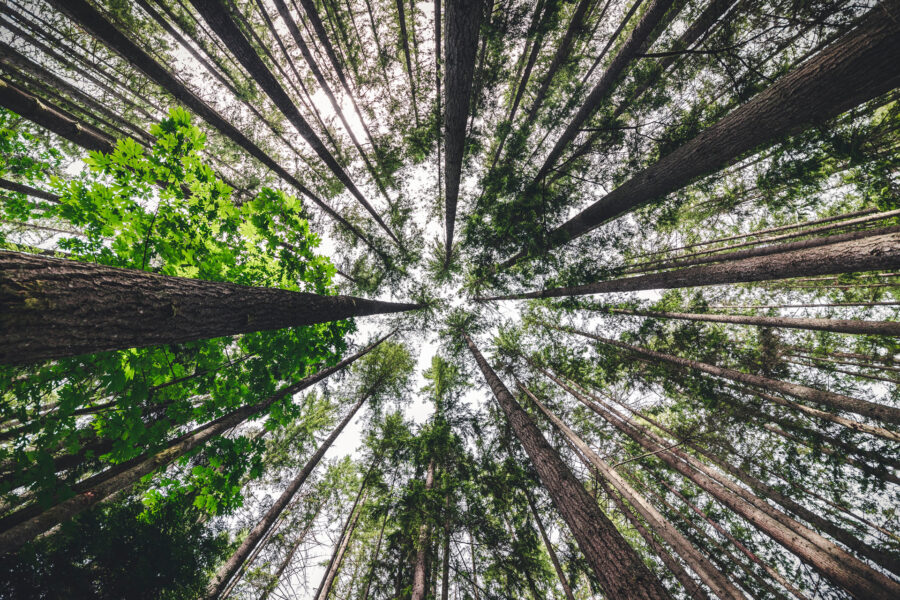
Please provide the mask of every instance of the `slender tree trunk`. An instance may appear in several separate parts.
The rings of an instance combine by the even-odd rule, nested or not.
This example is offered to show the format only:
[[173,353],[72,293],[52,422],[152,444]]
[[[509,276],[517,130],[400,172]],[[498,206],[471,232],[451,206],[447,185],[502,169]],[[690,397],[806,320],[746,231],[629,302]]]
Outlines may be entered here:
[[473,593],[475,600],[480,600],[479,595],[478,575],[475,554],[475,549],[473,537],[470,530],[468,532],[470,551],[470,555],[472,567],[472,573]]
[[0,188],[19,193],[51,202],[58,205],[61,197],[53,193],[49,192],[26,185],[0,178]]
[[388,303],[346,296],[322,296],[273,288],[260,288],[152,274],[140,271],[0,250],[0,304],[3,308],[0,318],[0,364],[23,363],[95,352],[182,342],[250,332],[301,326],[359,316],[411,310],[416,305]]
[[396,0],[396,5],[400,30],[400,40],[404,55],[406,71],[408,76],[411,94],[411,99],[416,128],[419,128],[419,116],[417,104],[415,78],[409,46],[409,37],[407,29],[405,13],[404,0]]
[[464,334],[468,347],[514,431],[531,459],[541,480],[573,534],[586,559],[600,582],[604,595],[612,600],[621,598],[638,599],[668,599],[669,595],[621,535],[541,433],[534,423],[490,367],[469,336]]
[[453,0],[446,4],[446,33],[444,47],[444,54],[446,63],[445,110],[444,118],[445,154],[444,169],[445,173],[446,245],[445,263],[449,265],[451,259],[457,206],[465,143],[467,118],[469,113],[480,25],[484,4],[484,0]]
[[[553,231],[547,249],[562,245],[625,213],[683,187],[698,177],[717,171],[746,153],[834,117],[855,106],[889,91],[900,83],[900,46],[894,42],[900,33],[900,0],[884,0],[845,35],[815,56],[779,79],[771,86],[703,132],[639,173]],[[521,253],[501,265],[507,267],[525,256]]]
[[664,28],[663,24],[672,19],[683,4],[685,0],[652,0],[652,4],[647,8],[642,17],[609,65],[601,78],[594,87],[553,147],[535,178],[535,182],[539,182],[549,173],[561,156],[566,147],[572,142],[600,106],[608,97],[627,69],[635,59],[649,47]]
[[364,494],[368,477],[368,475],[364,479],[347,519],[338,544],[335,549],[330,561],[327,571],[320,584],[315,596],[315,600],[327,600],[330,594],[338,574],[361,512],[361,507],[357,510],[360,502],[364,500]]
[[366,580],[364,591],[361,597],[361,600],[368,600],[372,581],[374,577],[374,571],[379,558],[384,534],[388,518],[387,513],[383,520],[374,552],[371,559],[371,565]]
[[568,386],[557,380],[560,385],[576,398],[615,427],[707,492],[718,501],[744,518],[781,545],[855,597],[861,599],[890,599],[900,593],[900,585],[874,570],[835,544],[786,515],[724,477],[716,476],[715,472],[703,463],[684,453],[676,450],[661,450],[655,446],[665,447],[665,443],[652,441],[652,434],[632,425],[613,412],[589,400]]
[[557,288],[517,294],[480,298],[479,301],[557,297],[658,289],[665,289],[778,280],[802,276],[835,274],[900,268],[900,233],[895,232],[826,246],[785,252],[765,257],[748,258],[731,262],[692,267],[671,271],[603,281],[577,286]]
[[160,451],[142,455],[124,463],[119,464],[80,483],[73,487],[74,496],[45,509],[38,505],[32,505],[0,520],[0,556],[16,550],[36,536],[73,517],[83,511],[132,486],[145,476],[153,473],[210,440],[239,425],[248,419],[263,412],[276,402],[306,389],[344,368],[369,352],[396,332],[391,333],[334,366],[322,370],[317,373],[284,388],[259,403],[242,407],[175,439]]
[[561,565],[554,548],[547,534],[530,493],[525,489],[526,498],[536,523],[542,539],[552,563],[565,596],[567,600],[575,600],[573,593]]
[[872,321],[840,319],[806,318],[704,314],[622,309],[612,308],[609,312],[637,316],[695,321],[700,321],[769,327],[797,329],[861,335],[867,335],[900,336],[900,322],[892,321]]
[[[444,532],[442,546],[442,564],[441,587],[441,600],[448,600],[449,596],[450,549],[450,525],[449,514],[444,514]],[[449,512],[450,496],[448,495],[445,504],[445,511]]]
[[305,539],[314,522],[324,505],[323,501],[318,507],[310,520],[294,541],[284,559],[282,560],[273,576],[273,580],[269,586],[268,585],[260,596],[259,600],[267,600],[277,585],[284,572],[291,563],[296,552],[300,545]]
[[[900,409],[854,398],[841,394],[743,372],[655,351],[627,344],[578,330],[551,326],[552,328],[573,333],[611,345],[648,358],[685,368],[695,370],[739,383],[776,391],[807,401],[826,405],[834,409],[850,412],[889,423],[900,424]],[[898,435],[890,434],[891,439],[900,439]]]
[[253,549],[265,535],[288,504],[321,460],[323,456],[367,399],[364,395],[354,406],[337,427],[322,443],[317,450],[310,458],[300,472],[291,482],[249,534],[232,556],[220,568],[207,588],[205,598],[215,600],[246,559]]
[[519,383],[520,388],[564,436],[573,449],[584,458],[587,466],[592,467],[621,494],[630,505],[647,521],[651,528],[683,558],[688,565],[720,599],[743,600],[744,594],[739,590],[695,548],[683,536],[680,532],[621,476],[529,391]]
[[[426,561],[428,552],[431,542],[430,527],[427,522],[423,522],[420,527],[413,578],[411,596],[411,600],[424,600],[427,593],[426,568]],[[426,493],[432,489],[434,484],[434,478],[435,464],[433,458],[429,463],[426,475],[425,484]]]

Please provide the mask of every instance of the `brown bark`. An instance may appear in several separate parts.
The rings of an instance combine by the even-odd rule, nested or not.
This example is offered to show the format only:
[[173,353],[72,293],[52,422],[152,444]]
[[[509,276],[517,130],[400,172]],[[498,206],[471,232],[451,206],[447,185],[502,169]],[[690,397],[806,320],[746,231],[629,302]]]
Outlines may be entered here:
[[446,250],[445,263],[449,264],[452,254],[453,240],[466,133],[466,126],[470,105],[480,25],[484,0],[461,0],[447,3],[445,12],[446,32],[444,43],[444,54],[446,65],[444,129],[444,150]]
[[[426,521],[420,526],[411,592],[411,600],[424,600],[427,592],[426,571],[426,561],[430,543],[430,527]],[[432,490],[434,483],[435,466],[433,458],[429,463],[426,475],[425,484],[425,488],[426,492]]]
[[0,188],[23,194],[58,204],[61,197],[53,193],[49,192],[26,185],[0,178]]
[[683,0],[652,0],[652,4],[647,8],[642,17],[609,65],[607,69],[588,95],[583,104],[572,118],[546,158],[542,166],[535,177],[535,182],[539,182],[549,173],[561,156],[566,147],[574,140],[584,126],[608,97],[627,69],[636,58],[648,48],[663,29],[661,25],[671,19],[683,4]]
[[[832,118],[857,105],[889,91],[900,83],[900,45],[895,43],[900,31],[900,0],[884,0],[859,22],[857,26],[812,58],[779,79],[768,88],[709,128],[636,175],[553,231],[547,249],[562,245],[625,213],[683,187],[695,179],[718,170],[753,150]],[[501,267],[508,267],[525,255],[520,254],[505,262]]]
[[900,264],[900,233],[892,233],[857,240],[802,250],[790,251],[766,257],[756,257],[724,263],[691,267],[670,271],[602,281],[583,285],[484,298],[479,297],[478,301],[556,297],[660,289],[665,289],[778,280],[801,276],[837,274],[899,268]]
[[302,194],[311,200],[333,219],[374,250],[374,246],[368,238],[280,165],[233,125],[187,88],[164,67],[120,32],[96,10],[84,0],[51,0],[55,7],[71,18],[87,31],[118,53],[126,60],[242,149],[272,170]]
[[555,378],[560,386],[627,436],[658,457],[667,465],[695,483],[722,504],[740,515],[764,533],[856,598],[887,600],[900,593],[900,585],[874,570],[832,542],[771,506],[693,457],[677,450],[658,450],[666,445],[651,433],[628,422],[613,409],[601,407]]
[[569,526],[588,563],[597,577],[605,596],[611,599],[667,599],[669,595],[617,530],[567,466],[553,447],[548,443],[534,423],[490,367],[469,336],[465,336],[468,347],[514,431],[533,463],[540,479],[563,518]]
[[647,317],[697,321],[702,321],[769,327],[798,329],[862,335],[900,336],[900,322],[892,321],[873,321],[842,319],[798,318],[734,315],[725,315],[620,309],[612,308],[611,312],[615,313]]
[[11,252],[0,251],[0,304],[3,308],[0,318],[0,363],[22,363],[87,353],[180,342],[331,321],[356,316],[411,310],[416,305],[388,303],[346,296],[322,296],[273,288],[260,288],[151,274],[140,271]]
[[368,398],[364,395],[353,407],[340,423],[322,443],[300,471],[260,520],[233,554],[219,569],[207,588],[205,598],[212,600],[219,597],[221,592],[250,554],[254,548],[266,534],[323,457],[326,452]]
[[740,383],[780,392],[807,401],[826,405],[834,409],[850,412],[889,423],[900,424],[900,409],[854,398],[825,390],[820,390],[806,386],[739,371],[651,350],[631,345],[578,330],[551,326],[556,329],[573,333],[611,345],[645,357],[685,368],[691,369]]

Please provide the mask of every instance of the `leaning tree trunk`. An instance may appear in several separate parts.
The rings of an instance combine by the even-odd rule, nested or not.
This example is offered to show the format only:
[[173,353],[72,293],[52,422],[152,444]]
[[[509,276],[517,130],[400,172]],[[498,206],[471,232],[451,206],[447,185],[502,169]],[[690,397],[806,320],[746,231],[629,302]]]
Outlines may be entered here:
[[444,55],[446,66],[444,128],[445,144],[445,164],[446,250],[445,262],[449,264],[452,254],[454,231],[468,116],[483,5],[483,0],[456,0],[447,2],[445,14],[446,28]]
[[[552,327],[558,330],[576,334],[655,360],[698,371],[740,383],[780,392],[807,401],[826,405],[834,409],[850,412],[889,423],[900,424],[900,409],[893,407],[854,398],[845,395],[735,370],[659,352],[628,344],[570,328]],[[900,440],[900,436],[890,435],[894,441]]]
[[205,598],[209,600],[216,599],[255,547],[266,534],[296,493],[304,483],[330,447],[366,400],[368,396],[363,396],[313,454],[300,472],[291,482],[224,565],[221,566],[207,588]]
[[163,449],[151,454],[145,454],[124,463],[119,464],[78,484],[72,489],[75,495],[45,510],[41,505],[30,506],[0,520],[0,556],[16,550],[40,534],[132,486],[142,478],[169,464],[210,440],[239,425],[248,419],[265,411],[275,402],[304,390],[344,368],[369,352],[396,332],[391,333],[334,366],[322,370],[291,385],[285,387],[266,399],[256,404],[242,407],[175,439]]
[[[900,44],[895,43],[900,31],[900,0],[884,0],[860,21],[859,25],[815,56],[779,79],[774,84],[706,130],[642,171],[553,231],[545,249],[560,246],[625,213],[677,190],[699,177],[717,171],[750,151],[828,120],[857,105],[891,90],[900,84]],[[503,263],[500,267],[508,267],[526,255],[520,253]]]
[[706,314],[620,309],[612,308],[610,312],[622,314],[647,317],[736,324],[766,327],[787,328],[850,334],[867,335],[900,336],[900,322],[892,321],[872,321],[840,319],[806,318]]
[[543,542],[553,565],[562,589],[567,600],[575,600],[573,593],[561,565],[555,550],[548,536],[530,493],[525,489],[525,495],[531,511],[533,515]]
[[646,10],[640,20],[609,65],[582,105],[571,120],[564,131],[551,150],[535,178],[535,182],[539,182],[549,173],[561,156],[565,149],[580,132],[587,122],[597,111],[601,105],[608,97],[626,70],[649,46],[661,32],[663,24],[672,18],[679,7],[684,4],[683,0],[652,0],[652,4]]
[[826,275],[900,268],[900,233],[896,232],[825,246],[785,252],[766,257],[749,258],[717,264],[691,267],[677,270],[603,281],[578,286],[555,288],[523,293],[482,298],[477,301],[556,297],[660,289],[671,289],[689,287],[777,280],[810,275]]
[[412,310],[416,305],[383,302],[346,296],[323,296],[274,288],[261,288],[152,274],[140,271],[0,250],[0,363],[20,363],[104,351],[173,343],[332,321],[350,317]]
[[357,511],[360,502],[364,501],[367,479],[367,477],[364,479],[347,519],[338,544],[330,560],[327,571],[314,597],[317,600],[327,600],[329,596],[341,567],[343,560],[362,510],[360,507]]
[[[430,543],[430,527],[426,520],[420,527],[416,557],[413,578],[411,596],[411,600],[424,600],[427,592],[426,569],[427,556]],[[426,492],[432,489],[434,484],[434,473],[435,469],[434,458],[429,463],[426,475],[425,484],[425,488]]]
[[900,593],[900,585],[873,569],[822,536],[771,506],[693,457],[670,447],[651,433],[634,425],[610,408],[603,408],[556,379],[560,386],[593,411],[666,464],[693,482],[722,504],[743,517],[779,544],[857,598],[887,600],[894,598]]
[[533,463],[541,481],[547,489],[561,515],[569,526],[579,546],[601,585],[604,595],[611,599],[668,599],[669,595],[610,521],[540,431],[485,360],[470,337],[464,333],[468,347],[514,431]]
[[278,583],[284,572],[292,561],[297,550],[306,537],[320,511],[324,504],[324,502],[318,505],[318,508],[310,520],[291,545],[285,557],[281,562],[273,575],[272,580],[260,596],[258,600],[267,600]]

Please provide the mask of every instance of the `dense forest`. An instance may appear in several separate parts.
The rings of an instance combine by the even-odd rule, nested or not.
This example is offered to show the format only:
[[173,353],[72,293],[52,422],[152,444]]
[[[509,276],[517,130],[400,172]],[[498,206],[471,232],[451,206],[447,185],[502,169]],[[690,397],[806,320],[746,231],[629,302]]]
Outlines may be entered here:
[[897,600],[900,596],[900,0],[90,0],[3,0],[0,4],[0,599],[634,600]]

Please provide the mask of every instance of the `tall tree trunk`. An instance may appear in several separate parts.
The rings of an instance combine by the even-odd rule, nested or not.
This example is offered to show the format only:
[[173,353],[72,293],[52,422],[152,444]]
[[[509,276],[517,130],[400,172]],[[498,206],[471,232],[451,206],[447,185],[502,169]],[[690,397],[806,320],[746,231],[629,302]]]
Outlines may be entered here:
[[628,503],[635,508],[657,534],[677,552],[700,578],[720,599],[743,600],[744,594],[731,583],[724,574],[714,567],[707,558],[691,545],[678,530],[605,461],[595,452],[552,412],[548,409],[528,390],[522,384],[517,382],[520,388],[564,436],[573,449],[584,458],[587,466],[592,467],[621,494]]
[[564,389],[623,433],[704,490],[722,504],[746,519],[761,531],[856,598],[887,600],[900,594],[900,584],[891,580],[823,537],[732,482],[690,455],[667,447],[661,440],[654,441],[654,435],[633,425],[608,408],[602,408],[570,387],[557,380]]
[[[416,558],[415,562],[411,592],[411,600],[424,600],[427,593],[426,568],[427,557],[431,542],[430,527],[427,521],[429,515],[425,515],[426,521],[421,524],[418,539]],[[432,489],[434,485],[435,464],[432,458],[428,465],[425,482],[425,487],[426,493]]]
[[104,351],[182,342],[250,332],[301,326],[359,316],[412,310],[417,305],[382,302],[346,296],[322,296],[273,288],[261,288],[152,274],[140,271],[0,250],[0,307],[0,364],[13,364]]
[[[825,390],[820,390],[806,386],[739,371],[647,349],[570,328],[550,327],[573,333],[655,360],[720,377],[739,383],[776,391],[807,401],[826,405],[834,409],[850,412],[889,423],[900,424],[900,409],[854,398]],[[896,441],[900,440],[900,435],[889,432],[890,438]]]
[[73,487],[74,496],[45,509],[38,505],[26,507],[0,520],[0,556],[16,550],[40,534],[73,517],[83,511],[132,486],[142,478],[169,464],[210,440],[239,425],[248,419],[265,411],[276,402],[306,389],[344,368],[369,352],[395,333],[394,331],[332,367],[327,368],[282,389],[257,404],[244,406],[177,438],[157,452],[144,454],[124,463],[119,464],[80,483]]
[[364,500],[368,475],[363,480],[344,527],[339,542],[334,551],[325,574],[314,597],[317,600],[327,600],[330,594],[339,572],[346,552],[362,510],[359,506],[360,502]]
[[441,585],[441,600],[448,600],[449,596],[450,549],[450,521],[449,514],[450,496],[448,495],[445,504],[444,527],[442,546],[442,562]]
[[533,515],[543,542],[550,558],[565,596],[567,600],[575,600],[572,590],[566,577],[554,548],[547,534],[531,495],[526,489],[525,495],[531,511]]
[[480,26],[484,4],[484,0],[451,0],[446,4],[446,33],[444,47],[446,71],[444,129],[445,143],[445,190],[446,250],[445,263],[449,264],[452,254],[454,231],[463,157],[465,148],[466,127],[470,104]]
[[388,514],[385,514],[379,534],[375,549],[370,561],[371,565],[367,575],[363,593],[361,596],[361,600],[368,600],[375,569],[378,560],[380,556],[380,552],[382,544],[384,533],[388,519]]
[[191,2],[205,20],[254,79],[259,86],[286,117],[337,178],[368,212],[395,243],[400,242],[357,188],[342,167],[324,145],[309,125],[285,91],[237,26],[228,13],[217,0],[191,0]]
[[272,582],[266,587],[258,600],[267,600],[277,585],[284,572],[291,563],[296,552],[300,545],[305,539],[324,503],[321,503],[313,516],[291,545],[285,557],[280,563],[275,573],[274,573]]
[[612,308],[610,312],[622,314],[647,317],[736,324],[766,327],[787,328],[850,334],[867,335],[900,336],[900,322],[892,321],[872,321],[841,319],[803,318],[710,314],[636,310]]
[[642,17],[609,65],[582,105],[571,120],[564,131],[551,150],[535,178],[535,182],[539,182],[549,173],[561,156],[566,147],[572,142],[592,116],[596,113],[601,104],[606,100],[627,69],[635,59],[649,47],[664,28],[664,24],[672,19],[684,3],[684,0],[652,0],[652,4],[647,8]]
[[611,599],[668,599],[669,595],[602,511],[533,422],[490,367],[470,337],[464,334],[469,349],[514,431],[533,463],[541,481],[547,489],[561,515],[569,526],[588,563],[597,577],[605,596]]
[[396,6],[400,31],[400,39],[405,61],[405,65],[410,87],[411,95],[411,100],[416,128],[419,128],[419,116],[417,104],[415,78],[409,46],[409,38],[406,21],[405,13],[404,0],[396,0]]
[[[60,196],[50,192],[12,181],[6,179],[0,178],[0,188],[51,202],[58,205],[60,201]],[[0,84],[1,89],[3,84]]]
[[[845,111],[892,89],[900,83],[900,46],[894,42],[900,33],[900,0],[883,0],[849,32],[815,56],[779,79],[771,86],[709,128],[636,175],[553,231],[546,249],[562,245],[625,213],[683,187],[698,177],[717,171],[746,153],[834,117]],[[525,255],[521,253],[501,265],[506,268]]]
[[766,257],[749,258],[718,264],[690,267],[677,270],[603,281],[582,285],[477,299],[483,301],[515,299],[559,297],[604,293],[691,287],[776,280],[802,276],[835,274],[900,268],[900,233],[895,232],[826,246],[785,252]]
[[365,394],[353,407],[332,433],[326,438],[300,471],[260,520],[233,554],[219,569],[207,588],[205,598],[212,600],[216,599],[255,547],[265,535],[288,504],[321,460],[326,452],[368,398]]

